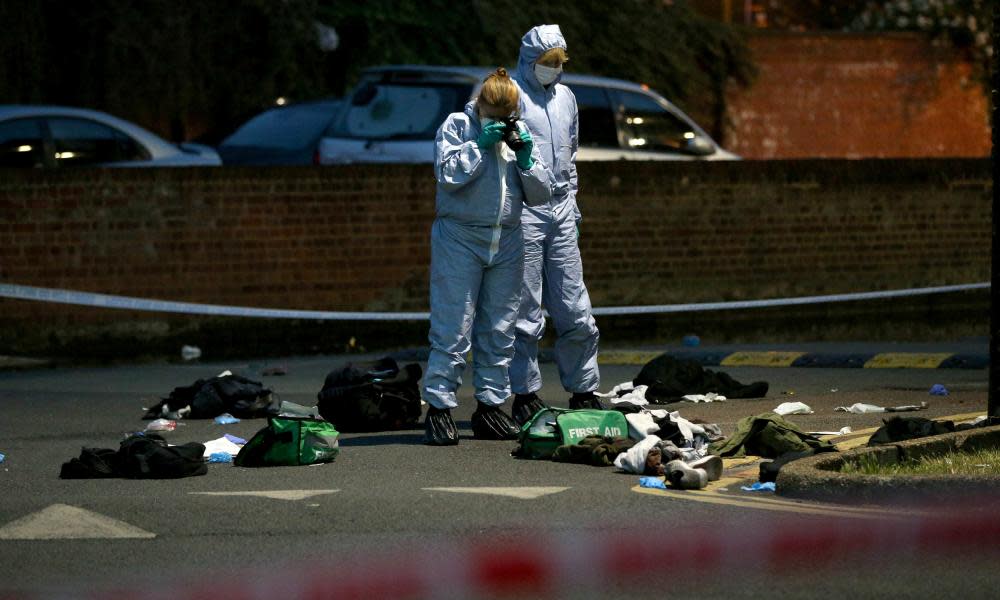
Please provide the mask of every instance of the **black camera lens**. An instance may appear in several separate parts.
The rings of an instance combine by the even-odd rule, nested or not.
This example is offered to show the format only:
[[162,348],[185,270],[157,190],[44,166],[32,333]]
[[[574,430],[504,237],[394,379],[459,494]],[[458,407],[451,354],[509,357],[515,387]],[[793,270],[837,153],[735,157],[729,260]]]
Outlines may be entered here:
[[516,152],[524,147],[524,142],[520,136],[520,131],[517,126],[517,117],[509,117],[502,120],[505,126],[503,136],[503,140],[510,149]]

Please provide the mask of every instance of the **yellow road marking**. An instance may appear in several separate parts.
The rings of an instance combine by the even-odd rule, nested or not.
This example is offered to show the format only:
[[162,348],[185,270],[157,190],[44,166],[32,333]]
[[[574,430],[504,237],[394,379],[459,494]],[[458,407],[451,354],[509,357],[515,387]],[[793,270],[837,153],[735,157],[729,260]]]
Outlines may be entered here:
[[751,352],[736,352],[729,355],[719,363],[723,366],[746,366],[769,367],[788,367],[797,359],[805,354],[805,352],[785,352],[781,351]]
[[609,365],[643,365],[664,353],[661,351],[615,351],[601,351],[598,356],[599,363]]
[[874,356],[865,363],[864,368],[936,368],[945,360],[953,356],[953,353],[882,353]]

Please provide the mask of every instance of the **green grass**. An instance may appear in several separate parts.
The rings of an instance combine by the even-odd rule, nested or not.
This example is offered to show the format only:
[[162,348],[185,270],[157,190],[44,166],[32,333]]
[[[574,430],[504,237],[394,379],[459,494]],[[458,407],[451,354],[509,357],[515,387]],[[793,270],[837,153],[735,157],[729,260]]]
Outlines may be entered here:
[[849,474],[888,475],[1000,475],[1000,448],[966,453],[962,452],[927,457],[917,460],[888,465],[880,465],[873,456],[862,456],[859,461],[846,463],[840,471]]

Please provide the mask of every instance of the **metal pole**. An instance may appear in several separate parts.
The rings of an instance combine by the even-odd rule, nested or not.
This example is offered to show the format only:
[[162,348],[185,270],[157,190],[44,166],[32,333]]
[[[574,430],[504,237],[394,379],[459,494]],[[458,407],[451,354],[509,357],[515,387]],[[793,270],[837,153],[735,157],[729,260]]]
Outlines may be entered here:
[[[992,214],[991,221],[992,229],[990,315],[990,360],[987,415],[993,423],[1000,419],[1000,336],[997,331],[1000,326],[1000,318],[998,302],[1000,298],[1000,277],[998,269],[997,206],[997,189],[994,181],[991,209]],[[1000,57],[997,53],[1000,48],[1000,42],[997,38],[997,18],[1000,14],[1000,5],[993,3],[993,46],[992,71],[989,75],[992,110],[991,121],[992,129],[991,172],[995,172],[996,158],[998,114],[997,105],[999,100],[996,62]]]

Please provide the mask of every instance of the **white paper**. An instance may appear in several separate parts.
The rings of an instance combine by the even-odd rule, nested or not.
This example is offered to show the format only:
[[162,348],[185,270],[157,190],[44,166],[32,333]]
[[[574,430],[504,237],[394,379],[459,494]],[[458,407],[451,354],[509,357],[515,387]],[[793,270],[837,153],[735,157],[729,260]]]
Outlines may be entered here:
[[813,414],[814,412],[809,406],[801,402],[784,402],[775,408],[773,412],[780,415]]

